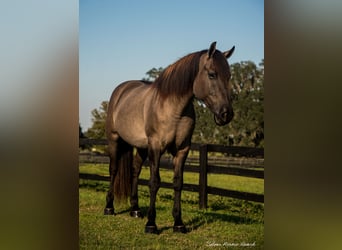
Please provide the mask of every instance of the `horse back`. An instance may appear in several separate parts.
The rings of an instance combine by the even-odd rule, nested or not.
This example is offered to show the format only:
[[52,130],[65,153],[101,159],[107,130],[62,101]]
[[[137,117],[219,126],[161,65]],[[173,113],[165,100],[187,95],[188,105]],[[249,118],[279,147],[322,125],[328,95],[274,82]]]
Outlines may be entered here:
[[142,147],[147,147],[147,138],[145,133],[143,112],[147,96],[150,89],[150,85],[148,81],[128,81],[123,83],[116,87],[111,96],[108,106],[106,125],[106,129],[107,137],[110,138],[112,133],[117,133],[120,137],[133,146]]

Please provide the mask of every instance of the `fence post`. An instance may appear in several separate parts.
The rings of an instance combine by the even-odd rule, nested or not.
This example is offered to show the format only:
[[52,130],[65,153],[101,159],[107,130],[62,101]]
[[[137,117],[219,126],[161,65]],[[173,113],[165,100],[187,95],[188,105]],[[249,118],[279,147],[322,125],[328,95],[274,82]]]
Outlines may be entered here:
[[206,209],[207,207],[207,146],[206,144],[202,144],[199,148],[199,161],[200,165],[199,184],[199,208],[202,209]]

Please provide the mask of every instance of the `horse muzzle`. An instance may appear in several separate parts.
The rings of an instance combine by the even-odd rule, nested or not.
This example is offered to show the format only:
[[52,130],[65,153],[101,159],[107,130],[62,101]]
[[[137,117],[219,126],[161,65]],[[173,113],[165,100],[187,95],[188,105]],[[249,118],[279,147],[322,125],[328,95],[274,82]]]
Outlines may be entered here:
[[234,114],[233,110],[229,110],[225,108],[222,111],[216,114],[215,112],[214,117],[215,122],[218,126],[222,126],[227,124],[233,119],[234,115]]

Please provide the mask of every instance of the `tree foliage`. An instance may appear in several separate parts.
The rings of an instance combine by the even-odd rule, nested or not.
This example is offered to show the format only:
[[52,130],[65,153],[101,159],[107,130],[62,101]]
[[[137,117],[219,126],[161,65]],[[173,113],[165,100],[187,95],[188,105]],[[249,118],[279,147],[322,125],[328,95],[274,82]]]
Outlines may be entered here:
[[257,67],[252,61],[245,61],[240,63],[236,63],[231,66],[232,75],[231,82],[233,86],[233,96],[234,101],[233,106],[235,115],[233,121],[228,126],[235,145],[242,146],[264,146],[264,121],[263,117],[264,111],[264,74],[263,61],[258,65],[261,67]]
[[[194,142],[241,146],[264,147],[264,121],[263,117],[264,109],[264,59],[259,64],[259,68],[253,61],[243,61],[239,63],[230,64],[231,72],[231,82],[233,89],[233,100],[234,117],[232,121],[229,125],[220,127],[215,124],[213,115],[209,109],[200,101],[195,99],[194,103],[196,115],[196,125],[192,140]],[[93,126],[87,131],[86,136],[90,138],[105,138],[105,121],[108,102],[104,100],[99,109],[92,110],[92,116]],[[153,68],[146,73],[147,77],[142,80],[154,81],[159,75],[163,68]]]
[[85,136],[82,129],[81,125],[79,123],[79,138],[85,138]]
[[160,66],[157,70],[157,68],[154,68],[150,69],[147,73],[146,71],[147,78],[145,77],[141,80],[150,81],[154,81],[159,75],[163,70],[162,66],[161,68]]
[[106,138],[105,131],[105,123],[107,114],[108,102],[109,101],[103,101],[99,109],[96,109],[92,110],[91,115],[92,113],[92,127],[87,130],[86,135],[87,137],[97,139],[101,139]]

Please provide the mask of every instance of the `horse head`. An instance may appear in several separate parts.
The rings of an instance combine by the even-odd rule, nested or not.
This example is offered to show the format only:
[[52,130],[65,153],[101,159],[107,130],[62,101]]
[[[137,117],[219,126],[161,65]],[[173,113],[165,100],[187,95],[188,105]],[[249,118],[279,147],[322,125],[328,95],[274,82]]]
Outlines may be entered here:
[[199,64],[199,69],[193,85],[193,92],[196,98],[197,98],[204,102],[207,107],[214,113],[214,119],[217,125],[222,126],[228,124],[232,119],[234,115],[232,104],[232,100],[231,93],[232,89],[229,82],[230,77],[231,77],[229,65],[227,59],[234,53],[235,45],[229,50],[223,53],[216,49],[216,42],[213,42],[208,51],[201,56]]

